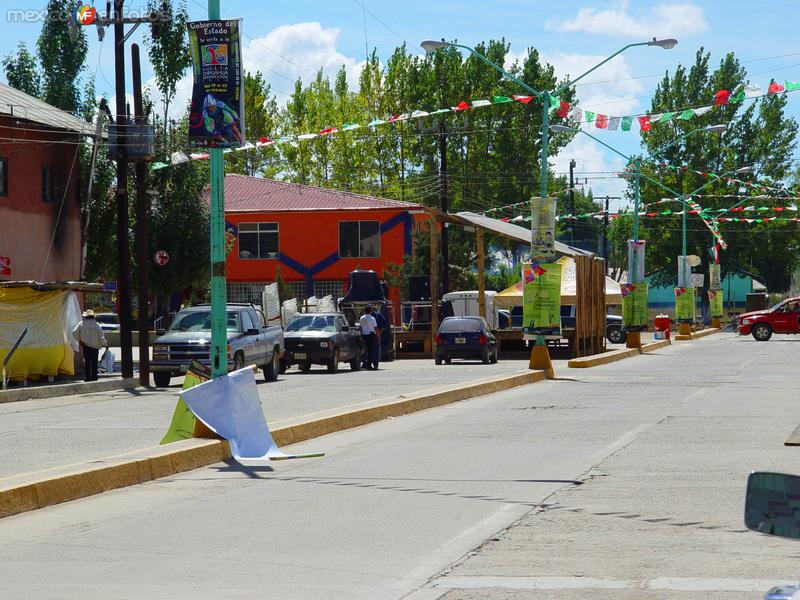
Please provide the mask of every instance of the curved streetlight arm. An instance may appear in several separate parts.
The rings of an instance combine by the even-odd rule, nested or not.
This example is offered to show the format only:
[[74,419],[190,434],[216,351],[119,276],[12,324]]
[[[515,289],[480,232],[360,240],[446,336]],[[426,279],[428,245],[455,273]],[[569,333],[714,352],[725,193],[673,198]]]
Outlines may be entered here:
[[630,156],[626,155],[593,135],[582,129],[569,127],[560,125],[554,126],[550,129],[555,132],[569,132],[582,133],[592,139],[599,144],[625,159],[629,161],[633,160]]
[[637,43],[632,43],[627,45],[597,64],[576,78],[563,84],[553,92],[553,96],[558,96],[564,91],[585,77],[613,59],[620,54],[632,47],[652,45],[652,42],[641,42]]
[[450,42],[446,42],[447,46],[457,47],[467,50],[478,58],[483,62],[491,67],[500,73],[506,78],[516,83],[532,94],[538,97],[542,96],[543,92],[537,91],[521,80],[505,70],[482,54],[473,48],[465,45]]

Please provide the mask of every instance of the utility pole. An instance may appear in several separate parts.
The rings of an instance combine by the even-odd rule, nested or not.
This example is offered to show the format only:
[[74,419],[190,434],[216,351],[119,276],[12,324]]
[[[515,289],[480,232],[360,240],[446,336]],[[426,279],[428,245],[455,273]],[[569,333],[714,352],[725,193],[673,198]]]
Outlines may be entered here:
[[[441,118],[439,125],[439,202],[441,212],[446,215],[448,211],[447,161],[447,145],[446,128],[444,118]],[[442,282],[443,293],[449,293],[449,255],[448,232],[447,221],[445,220],[442,225],[441,236],[441,252],[443,265]]]
[[[610,205],[609,207],[610,200],[622,200],[622,197],[612,197],[607,195],[604,199],[604,212],[603,235],[602,254],[607,263],[609,258],[608,229],[610,219],[609,216]],[[608,263],[606,268],[608,271]]]
[[131,315],[128,199],[128,166],[127,129],[129,125],[126,108],[124,39],[123,6],[124,0],[114,0],[115,76],[116,109],[117,179],[116,197],[117,213],[118,290],[122,371],[122,378],[133,378]]
[[[569,199],[568,214],[573,215],[575,210],[574,193],[574,171],[576,164],[575,158],[570,160],[569,167],[570,172],[569,175]],[[568,228],[570,235],[570,245],[574,244],[574,225],[570,225]]]
[[[149,201],[146,190],[147,162],[140,156],[136,161],[135,167],[136,179],[136,232],[135,237],[136,245],[137,279],[139,351],[139,373],[140,385],[149,386],[149,297],[148,272],[148,239]],[[134,99],[134,116],[137,124],[144,122],[140,57],[138,44],[132,44],[131,49]]]

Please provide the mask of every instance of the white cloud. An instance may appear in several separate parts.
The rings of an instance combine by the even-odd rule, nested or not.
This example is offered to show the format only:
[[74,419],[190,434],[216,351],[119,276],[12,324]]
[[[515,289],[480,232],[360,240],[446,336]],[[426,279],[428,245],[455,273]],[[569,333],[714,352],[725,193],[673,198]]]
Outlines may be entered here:
[[[260,71],[273,87],[288,92],[293,92],[293,82],[299,77],[306,83],[313,79],[320,67],[332,80],[341,67],[345,67],[351,87],[355,85],[364,62],[355,58],[346,56],[337,50],[336,45],[341,31],[336,28],[323,28],[319,22],[305,22],[277,27],[262,37],[256,38],[246,43],[243,50],[244,68],[250,72]],[[278,94],[280,102],[286,100],[285,95]],[[290,62],[281,57],[289,58]]]
[[633,14],[628,13],[628,0],[620,0],[611,8],[601,9],[593,7],[585,7],[580,9],[575,17],[564,21],[548,20],[544,26],[548,29],[564,32],[579,32],[612,36],[637,38],[643,40],[653,37],[678,36],[690,35],[707,31],[708,27],[702,8],[692,3],[670,3],[656,4],[648,11],[640,10]]

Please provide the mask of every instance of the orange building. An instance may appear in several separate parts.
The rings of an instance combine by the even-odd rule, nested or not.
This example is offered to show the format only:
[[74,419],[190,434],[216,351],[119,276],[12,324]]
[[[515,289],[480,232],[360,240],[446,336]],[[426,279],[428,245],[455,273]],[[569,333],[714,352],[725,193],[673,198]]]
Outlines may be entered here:
[[[226,228],[234,241],[227,259],[228,300],[232,302],[260,302],[263,286],[274,281],[279,267],[283,277],[294,289],[298,299],[331,295],[335,298],[344,296],[350,272],[357,269],[374,270],[381,278],[388,263],[401,264],[406,256],[412,254],[412,232],[418,220],[426,219],[425,206],[305,185],[281,182],[269,179],[230,174],[225,176],[225,208]],[[390,299],[399,302],[398,290],[390,290]]]

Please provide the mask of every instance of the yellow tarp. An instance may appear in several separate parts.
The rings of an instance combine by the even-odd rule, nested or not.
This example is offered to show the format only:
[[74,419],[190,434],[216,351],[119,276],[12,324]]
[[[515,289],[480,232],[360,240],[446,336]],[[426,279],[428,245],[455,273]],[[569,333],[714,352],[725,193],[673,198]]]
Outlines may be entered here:
[[[575,305],[577,301],[576,279],[575,260],[570,257],[561,257],[556,262],[562,264],[561,293],[561,305]],[[510,308],[523,305],[523,295],[521,281],[498,293],[495,297],[495,304],[500,308]],[[622,298],[619,283],[606,276],[605,283],[606,304],[621,304]]]
[[27,326],[28,332],[6,367],[6,376],[13,380],[36,379],[46,376],[74,375],[74,349],[78,348],[70,333],[80,320],[80,310],[74,293],[63,291],[37,291],[30,288],[0,288],[0,366],[21,333]]

